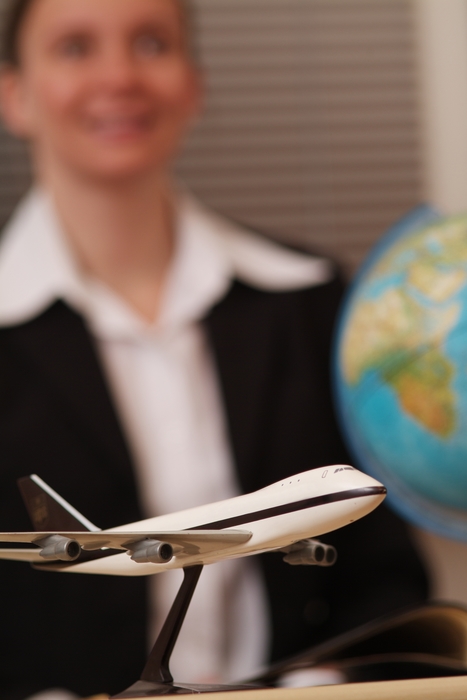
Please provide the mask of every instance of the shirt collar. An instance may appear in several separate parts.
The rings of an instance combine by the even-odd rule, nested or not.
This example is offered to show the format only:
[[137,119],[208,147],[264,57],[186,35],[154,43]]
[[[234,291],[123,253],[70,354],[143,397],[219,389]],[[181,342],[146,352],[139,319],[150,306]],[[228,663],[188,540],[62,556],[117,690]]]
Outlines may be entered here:
[[62,299],[84,316],[94,333],[101,337],[117,337],[146,333],[156,333],[201,319],[224,296],[235,277],[253,286],[270,291],[291,290],[323,283],[332,276],[332,267],[328,261],[285,250],[270,241],[255,236],[208,210],[186,192],[179,195],[176,250],[157,323],[151,325],[144,322],[114,293],[99,282],[83,275],[69,250],[50,197],[36,187],[25,199],[6,228],[0,247],[0,325],[14,325],[32,320],[58,299]]
[[63,237],[51,203],[46,195],[38,190],[33,190],[23,201],[5,229],[0,246],[0,325],[12,325],[30,320],[39,314],[58,298],[66,298],[78,305],[81,294],[81,287],[78,270]]

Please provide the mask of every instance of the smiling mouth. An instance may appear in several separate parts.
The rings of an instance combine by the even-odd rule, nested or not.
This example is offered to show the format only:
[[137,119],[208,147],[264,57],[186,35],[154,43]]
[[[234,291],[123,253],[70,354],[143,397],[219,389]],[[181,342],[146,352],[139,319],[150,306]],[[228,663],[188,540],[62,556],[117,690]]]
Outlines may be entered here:
[[122,140],[137,137],[146,134],[153,124],[153,120],[146,116],[113,116],[104,118],[96,118],[89,120],[89,127],[92,133],[98,137],[107,140]]

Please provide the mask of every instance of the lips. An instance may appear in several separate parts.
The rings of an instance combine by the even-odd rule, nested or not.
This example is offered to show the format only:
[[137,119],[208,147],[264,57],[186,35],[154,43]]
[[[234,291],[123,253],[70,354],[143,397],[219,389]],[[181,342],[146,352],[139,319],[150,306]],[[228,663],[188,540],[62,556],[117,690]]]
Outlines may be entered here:
[[98,117],[93,117],[87,120],[87,125],[91,132],[99,138],[106,140],[124,140],[133,138],[145,134],[153,124],[154,120],[147,115],[137,115],[114,114]]

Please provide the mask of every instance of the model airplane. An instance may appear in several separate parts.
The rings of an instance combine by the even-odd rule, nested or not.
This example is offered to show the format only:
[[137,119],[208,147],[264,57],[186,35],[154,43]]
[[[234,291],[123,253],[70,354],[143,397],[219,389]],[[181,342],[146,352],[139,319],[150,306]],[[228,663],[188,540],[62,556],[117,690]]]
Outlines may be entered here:
[[139,680],[117,698],[136,698],[175,694],[209,692],[233,687],[175,684],[169,669],[169,661],[203,566],[223,559],[243,557],[273,550],[283,551],[285,561],[295,566],[300,564],[330,566],[336,561],[336,549],[312,538],[345,526],[368,514],[382,502],[386,494],[385,487],[372,478],[347,465],[335,465],[308,471],[288,478],[253,493],[171,514],[156,517],[107,530],[100,530],[63,499],[36,475],[20,479],[18,483],[35,531],[0,533],[0,542],[34,544],[34,548],[0,549],[0,559],[27,561],[37,568],[70,572],[135,576],[159,573],[171,569],[184,568],[185,577]]
[[33,549],[0,549],[0,558],[27,561],[37,567],[70,572],[136,576],[158,573],[171,569],[210,564],[222,559],[242,557],[273,550],[284,551],[287,563],[294,564],[332,565],[336,559],[334,548],[309,539],[342,527],[368,514],[381,503],[387,491],[380,483],[350,466],[336,465],[298,474],[253,493],[167,515],[160,516],[102,531],[92,524],[35,475],[20,480],[19,485],[36,531],[0,533],[0,542],[35,544]]

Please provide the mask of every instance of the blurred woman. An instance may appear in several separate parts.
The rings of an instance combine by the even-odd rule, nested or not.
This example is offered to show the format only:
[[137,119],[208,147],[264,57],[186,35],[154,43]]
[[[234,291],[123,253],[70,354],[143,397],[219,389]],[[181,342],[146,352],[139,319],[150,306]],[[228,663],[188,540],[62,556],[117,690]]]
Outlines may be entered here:
[[[15,479],[33,470],[99,527],[109,527],[249,491],[310,467],[347,460],[333,417],[328,376],[330,337],[341,290],[331,262],[285,250],[217,217],[172,183],[169,165],[201,104],[201,80],[191,57],[184,6],[177,0],[18,0],[10,16],[0,88],[4,119],[10,130],[30,145],[36,184],[7,226],[0,249],[0,528],[6,530],[30,528],[15,488]],[[269,658],[284,656],[389,609],[424,598],[426,582],[400,522],[382,509],[336,537],[341,557],[334,571],[287,568],[278,555],[261,558],[262,576],[253,562],[234,562],[205,569],[176,651],[172,670],[179,680],[202,681],[246,675]],[[166,575],[147,581],[53,575],[6,563],[2,568],[2,632],[9,646],[0,659],[1,698],[21,699],[45,690],[44,698],[64,698],[64,690],[82,695],[122,690],[137,678],[144,661],[147,625],[151,641],[178,584]]]

